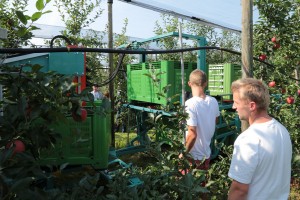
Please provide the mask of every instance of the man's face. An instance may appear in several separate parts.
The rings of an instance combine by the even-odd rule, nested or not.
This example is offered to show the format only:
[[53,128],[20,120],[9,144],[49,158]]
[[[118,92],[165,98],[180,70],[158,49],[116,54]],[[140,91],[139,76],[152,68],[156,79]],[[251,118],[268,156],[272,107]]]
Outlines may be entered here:
[[240,99],[240,95],[238,91],[237,91],[233,93],[233,99],[234,103],[232,107],[232,108],[236,110],[236,111],[239,116],[240,120],[249,120],[250,113],[250,103],[248,101]]

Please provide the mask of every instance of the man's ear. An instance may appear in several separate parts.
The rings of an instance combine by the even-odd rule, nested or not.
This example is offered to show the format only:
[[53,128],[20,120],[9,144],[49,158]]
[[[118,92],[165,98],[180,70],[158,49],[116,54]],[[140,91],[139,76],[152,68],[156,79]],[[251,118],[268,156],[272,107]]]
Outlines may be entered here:
[[252,111],[256,110],[257,105],[256,104],[256,103],[252,101],[249,103],[250,107],[251,112]]

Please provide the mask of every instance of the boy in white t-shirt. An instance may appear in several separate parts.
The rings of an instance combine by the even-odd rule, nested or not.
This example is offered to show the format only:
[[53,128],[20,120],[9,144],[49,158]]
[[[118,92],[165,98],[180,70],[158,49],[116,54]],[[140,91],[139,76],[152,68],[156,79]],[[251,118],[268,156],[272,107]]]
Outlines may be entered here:
[[[207,170],[209,167],[210,158],[211,154],[210,143],[215,131],[216,121],[218,116],[220,115],[218,103],[216,99],[210,96],[205,94],[205,89],[207,85],[207,76],[202,70],[196,69],[190,73],[188,85],[191,87],[192,97],[185,102],[186,110],[188,114],[187,122],[188,130],[186,133],[186,140],[185,145],[187,153],[191,154],[192,158],[190,162],[196,164],[198,169],[202,169]],[[203,160],[205,160],[203,164]],[[178,156],[181,157],[182,155]]]

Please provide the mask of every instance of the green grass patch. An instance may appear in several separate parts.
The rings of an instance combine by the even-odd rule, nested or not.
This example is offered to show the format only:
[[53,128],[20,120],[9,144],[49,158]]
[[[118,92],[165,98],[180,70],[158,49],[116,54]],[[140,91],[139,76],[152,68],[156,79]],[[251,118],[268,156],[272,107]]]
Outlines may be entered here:
[[[132,133],[128,133],[116,132],[115,135],[115,148],[117,149],[126,148],[124,147],[130,146],[130,142],[137,137],[137,133],[131,132]],[[149,131],[148,136],[149,137],[151,141],[155,141],[155,134],[152,133],[154,132]],[[133,144],[134,146],[139,145],[139,144],[137,141]]]
[[118,149],[123,148],[129,145],[131,140],[132,140],[138,135],[135,133],[128,133],[116,132],[115,135],[115,148]]

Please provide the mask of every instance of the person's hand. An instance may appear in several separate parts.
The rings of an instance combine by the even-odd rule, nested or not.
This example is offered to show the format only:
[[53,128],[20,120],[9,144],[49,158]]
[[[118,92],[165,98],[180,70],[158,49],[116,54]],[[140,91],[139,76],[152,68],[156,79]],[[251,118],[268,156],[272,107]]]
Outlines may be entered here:
[[178,159],[183,159],[184,156],[181,152],[178,157],[180,158]]

